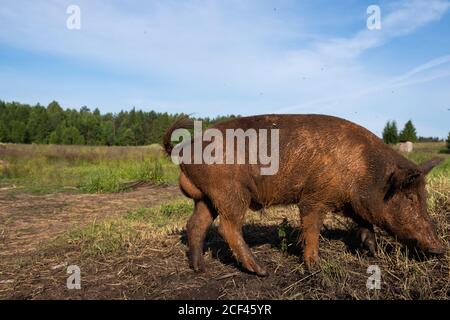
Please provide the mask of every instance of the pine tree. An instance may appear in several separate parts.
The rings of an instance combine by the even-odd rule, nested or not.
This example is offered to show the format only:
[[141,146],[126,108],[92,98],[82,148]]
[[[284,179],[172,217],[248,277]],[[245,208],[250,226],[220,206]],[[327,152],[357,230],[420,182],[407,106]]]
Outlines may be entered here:
[[11,124],[11,134],[10,138],[11,142],[16,143],[24,143],[26,138],[26,126],[23,122],[14,120]]
[[106,121],[102,123],[101,127],[102,135],[102,139],[106,145],[111,146],[115,144],[115,140],[114,125],[113,121]]
[[399,137],[400,139],[400,141],[408,141],[415,142],[417,141],[417,137],[416,130],[411,120],[409,120],[405,125],[404,129],[401,132]]
[[28,118],[27,131],[28,137],[31,143],[47,143],[47,138],[49,134],[48,119],[47,114],[45,108],[38,105],[32,109]]
[[77,128],[76,128],[72,126],[70,127],[64,127],[61,134],[61,142],[62,144],[71,145],[80,145],[84,144],[84,139],[83,137],[80,133]]
[[135,145],[135,137],[132,129],[131,128],[127,128],[120,133],[119,138],[119,145],[125,146],[128,145]]
[[53,130],[49,136],[48,141],[49,144],[59,144],[59,138],[57,133],[56,130],[54,132]]
[[64,111],[56,101],[52,101],[47,107],[47,114],[49,121],[49,130],[51,131],[56,130],[57,127],[63,122],[64,118]]
[[396,144],[398,141],[398,134],[397,125],[395,121],[389,122],[391,121],[388,121],[383,131],[383,139],[385,143],[390,144]]
[[8,130],[5,124],[0,119],[0,143],[4,142],[8,142],[9,138]]

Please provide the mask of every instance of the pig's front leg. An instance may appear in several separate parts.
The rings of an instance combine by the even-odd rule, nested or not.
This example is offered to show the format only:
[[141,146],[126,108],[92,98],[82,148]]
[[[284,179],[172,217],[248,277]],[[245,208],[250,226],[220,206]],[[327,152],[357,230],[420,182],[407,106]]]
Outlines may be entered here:
[[307,205],[299,205],[301,220],[301,242],[303,246],[303,255],[304,261],[308,269],[310,270],[318,266],[320,261],[319,254],[319,241],[320,231],[322,227],[323,223],[323,219],[326,211],[322,206]]
[[356,234],[356,240],[359,247],[368,250],[372,256],[375,256],[376,250],[376,241],[373,224],[369,222],[359,214],[352,212],[351,217],[357,225]]

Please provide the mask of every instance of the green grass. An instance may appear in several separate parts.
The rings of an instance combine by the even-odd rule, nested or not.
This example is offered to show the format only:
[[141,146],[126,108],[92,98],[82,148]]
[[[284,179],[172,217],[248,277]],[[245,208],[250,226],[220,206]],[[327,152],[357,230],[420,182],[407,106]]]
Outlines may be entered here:
[[84,167],[85,168],[77,168],[78,174],[82,170],[84,173],[84,178],[80,180],[79,187],[81,191],[92,193],[99,192],[119,192],[123,190],[127,182],[138,181],[150,181],[156,184],[162,184],[174,181],[169,179],[164,175],[165,169],[161,159],[152,159],[139,162],[128,163],[122,162],[116,163],[112,166],[107,163]]
[[147,223],[157,227],[162,227],[172,222],[177,221],[190,215],[193,211],[193,202],[185,198],[150,208],[143,208],[135,211],[129,212],[124,216],[125,220]]
[[[420,164],[434,157],[440,157],[444,161],[434,168],[427,176],[428,206],[432,215],[437,209],[445,203],[449,203],[450,199],[450,154],[444,154],[440,151],[445,147],[445,143],[415,143],[413,153],[404,155],[416,163]],[[438,227],[447,224],[444,221],[438,224]],[[442,218],[438,216],[433,217],[436,219]]]
[[187,217],[192,214],[193,208],[192,201],[183,198],[173,200],[164,204],[147,208],[143,208],[133,211],[127,213],[123,216],[99,222],[95,221],[85,227],[70,229],[63,235],[56,239],[53,244],[53,249],[64,248],[67,250],[67,246],[75,247],[82,257],[105,257],[109,255],[118,255],[130,253],[142,241],[152,235],[156,235],[160,232],[165,233],[171,230],[183,227],[186,222]]
[[70,230],[61,238],[56,241],[63,245],[63,246],[67,244],[77,247],[77,250],[84,256],[96,257],[105,256],[109,254],[118,254],[127,252],[139,238],[139,233],[128,224],[120,220],[113,220],[99,223],[95,222],[84,228],[78,228]]
[[108,147],[33,145],[0,145],[0,186],[16,185],[30,191],[43,193],[66,190],[76,190],[89,193],[112,192],[122,192],[128,184],[135,182],[151,182],[157,184],[169,184],[177,182],[178,168],[169,159],[165,157],[160,147],[154,145],[146,147]]
[[[413,152],[409,153],[403,153],[401,154],[417,164],[420,164],[435,157],[438,157],[443,159],[442,163],[436,167],[429,173],[428,178],[431,179],[442,177],[450,178],[450,154],[444,153],[442,151],[446,146],[445,142],[434,142],[430,143],[415,143]],[[394,149],[398,150],[398,146],[394,146]]]

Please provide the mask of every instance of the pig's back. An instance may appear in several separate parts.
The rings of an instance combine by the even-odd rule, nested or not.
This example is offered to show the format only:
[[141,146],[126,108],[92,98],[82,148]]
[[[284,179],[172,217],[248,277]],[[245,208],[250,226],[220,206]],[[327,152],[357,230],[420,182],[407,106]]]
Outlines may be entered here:
[[250,187],[257,201],[264,205],[290,203],[298,201],[301,196],[316,196],[328,197],[330,202],[346,202],[358,188],[367,188],[374,181],[373,177],[383,175],[387,164],[392,163],[397,157],[396,153],[380,139],[365,128],[346,120],[332,116],[312,115],[265,115],[239,118],[224,122],[215,127],[220,130],[229,129],[279,129],[279,169],[277,174],[264,176],[253,166],[251,170],[251,182]]

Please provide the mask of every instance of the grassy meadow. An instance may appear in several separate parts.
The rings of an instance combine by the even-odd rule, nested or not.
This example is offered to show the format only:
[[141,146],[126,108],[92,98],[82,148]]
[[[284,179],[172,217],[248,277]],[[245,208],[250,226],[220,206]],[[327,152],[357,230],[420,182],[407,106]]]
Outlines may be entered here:
[[163,149],[158,145],[154,145],[139,147],[73,146],[53,145],[27,145],[5,144],[0,146],[0,186],[14,186],[31,192],[44,193],[68,190],[92,193],[113,192],[123,191],[127,186],[142,182],[151,182],[157,184],[174,183],[177,179],[179,169],[163,156]]
[[[376,229],[378,249],[375,258],[354,245],[354,224],[344,217],[328,216],[320,240],[321,269],[312,273],[306,270],[301,258],[301,250],[297,244],[299,233],[299,221],[296,207],[274,207],[263,213],[249,211],[244,229],[245,238],[257,258],[270,272],[269,277],[262,279],[244,272],[236,264],[226,244],[217,233],[217,220],[207,235],[205,246],[206,274],[196,274],[189,268],[186,256],[187,245],[185,224],[193,209],[193,203],[176,191],[169,199],[154,204],[131,208],[117,215],[98,220],[94,218],[82,225],[71,227],[53,238],[45,241],[25,255],[14,255],[0,262],[0,280],[12,282],[7,285],[0,285],[0,297],[35,299],[49,298],[66,299],[90,298],[111,299],[261,299],[448,299],[450,295],[450,257],[424,259],[401,245],[381,230]],[[128,191],[123,187],[136,182],[150,182],[160,186],[176,184],[177,167],[164,158],[160,147],[79,147],[24,145],[0,145],[0,183],[3,188],[16,186],[14,193],[35,191],[39,194],[58,191],[81,193],[98,193],[89,196],[99,197],[120,191]],[[448,248],[450,239],[450,155],[442,153],[445,143],[416,143],[414,153],[404,155],[418,163],[436,156],[446,159],[427,176],[428,205],[430,214],[437,225],[439,235]],[[65,288],[66,274],[65,265],[79,265],[83,273],[82,290],[69,291]],[[367,268],[371,265],[379,265],[381,272],[381,290],[370,290],[365,286],[368,277]],[[125,195],[143,198],[129,190]],[[0,227],[0,245],[2,232]]]

